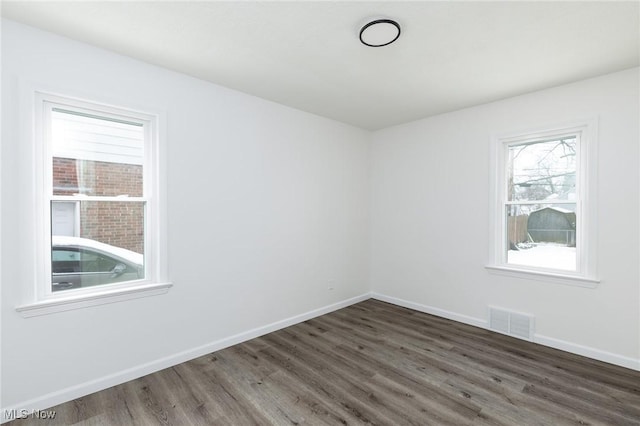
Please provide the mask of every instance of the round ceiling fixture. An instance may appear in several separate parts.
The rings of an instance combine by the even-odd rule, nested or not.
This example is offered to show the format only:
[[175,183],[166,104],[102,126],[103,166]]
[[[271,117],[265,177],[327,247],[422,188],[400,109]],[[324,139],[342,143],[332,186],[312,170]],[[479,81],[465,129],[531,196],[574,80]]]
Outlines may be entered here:
[[381,47],[391,44],[399,38],[401,31],[400,26],[397,22],[390,19],[378,19],[368,23],[361,28],[359,35],[360,40],[364,45],[372,47]]

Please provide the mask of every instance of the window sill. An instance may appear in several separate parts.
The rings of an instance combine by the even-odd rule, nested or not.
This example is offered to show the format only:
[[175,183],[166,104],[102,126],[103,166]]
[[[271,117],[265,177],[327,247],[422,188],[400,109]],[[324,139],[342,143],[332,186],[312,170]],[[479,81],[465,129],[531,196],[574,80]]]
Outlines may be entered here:
[[596,279],[558,273],[528,270],[496,265],[488,265],[484,267],[491,273],[523,279],[531,279],[540,281],[556,283],[587,288],[597,288],[600,280]]
[[103,292],[51,299],[28,304],[16,307],[16,311],[18,312],[25,318],[84,308],[87,307],[112,303],[139,298],[163,294],[167,293],[173,284],[171,283],[159,283],[140,286],[132,288],[108,290]]

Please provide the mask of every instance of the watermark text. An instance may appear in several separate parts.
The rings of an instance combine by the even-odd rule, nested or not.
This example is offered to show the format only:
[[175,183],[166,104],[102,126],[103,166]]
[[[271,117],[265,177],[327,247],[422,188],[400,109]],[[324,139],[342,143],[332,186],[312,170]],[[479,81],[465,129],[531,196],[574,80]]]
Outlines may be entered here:
[[19,409],[5,409],[2,414],[4,420],[14,420],[31,418],[32,419],[46,419],[50,420],[55,418],[58,413],[54,410],[41,410]]

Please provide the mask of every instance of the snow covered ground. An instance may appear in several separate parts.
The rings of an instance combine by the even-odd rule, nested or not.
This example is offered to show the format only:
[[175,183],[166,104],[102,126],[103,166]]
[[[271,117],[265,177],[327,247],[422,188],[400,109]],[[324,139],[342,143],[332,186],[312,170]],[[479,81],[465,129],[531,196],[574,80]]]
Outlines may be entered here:
[[512,264],[541,267],[553,269],[572,271],[576,271],[576,248],[549,243],[539,243],[528,249],[518,250],[508,250],[508,263]]

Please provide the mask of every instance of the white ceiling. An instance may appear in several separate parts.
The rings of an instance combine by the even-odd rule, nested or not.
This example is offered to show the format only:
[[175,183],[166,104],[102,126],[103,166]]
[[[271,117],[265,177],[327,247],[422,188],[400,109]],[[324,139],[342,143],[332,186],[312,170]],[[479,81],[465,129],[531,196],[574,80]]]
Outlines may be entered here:
[[[365,2],[361,1],[321,2],[21,2],[2,1],[2,16],[155,64],[296,108],[372,130],[636,66],[640,63],[639,2]],[[370,18],[387,17],[397,20],[403,28],[400,39],[392,45],[380,48],[364,47],[358,40],[358,30]]]

